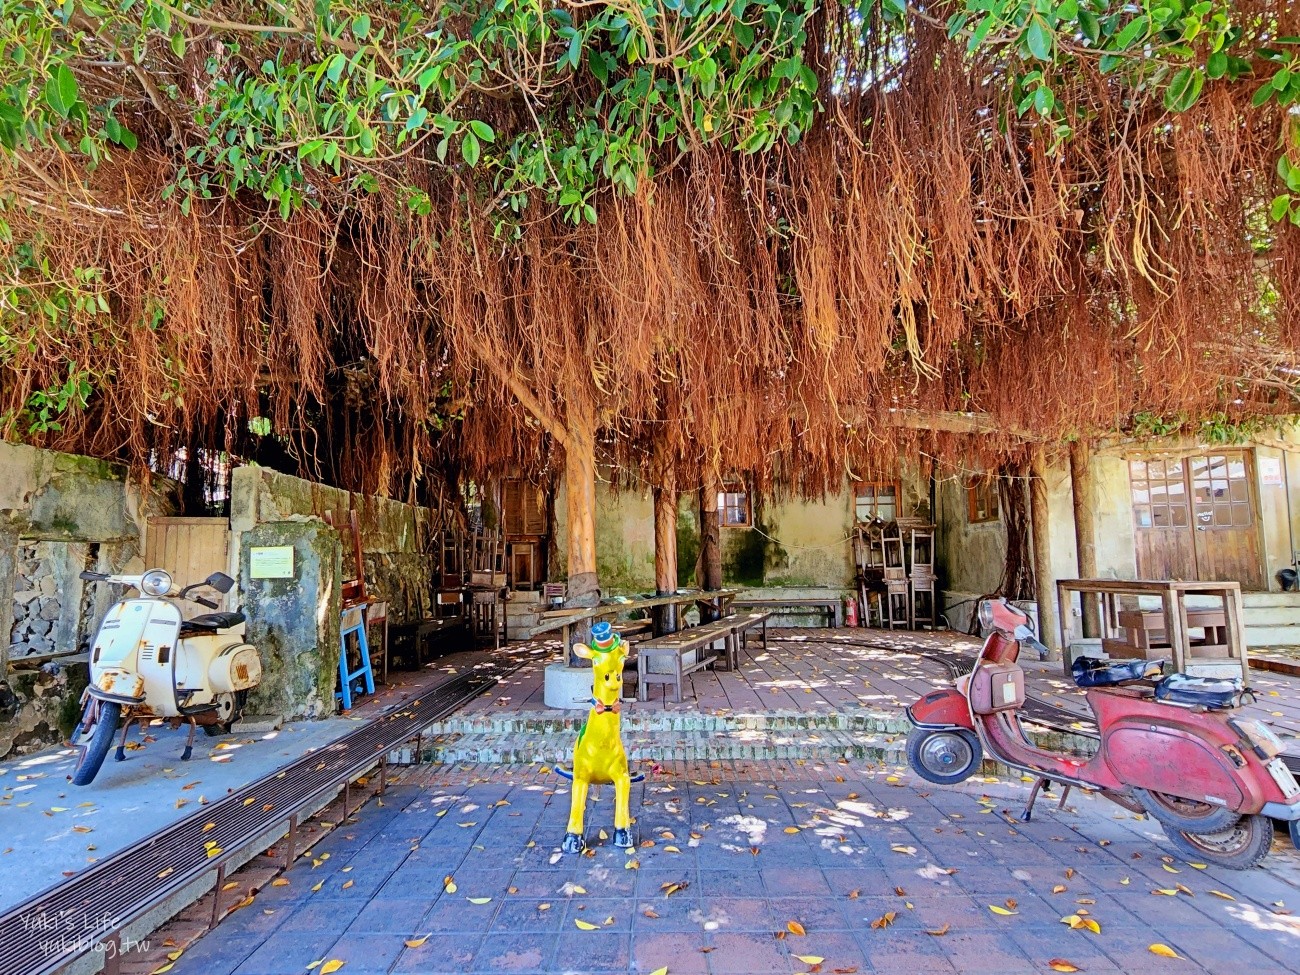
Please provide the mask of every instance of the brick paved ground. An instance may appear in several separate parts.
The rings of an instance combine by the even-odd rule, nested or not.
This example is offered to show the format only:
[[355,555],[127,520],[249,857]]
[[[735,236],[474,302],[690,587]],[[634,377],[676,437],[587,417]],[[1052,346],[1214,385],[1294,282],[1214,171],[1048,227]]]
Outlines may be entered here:
[[[591,857],[558,854],[568,807],[566,783],[535,768],[460,767],[417,771],[322,841],[284,875],[285,886],[264,885],[252,901],[174,961],[173,975],[290,975],[344,962],[341,973],[641,973],[824,973],[1045,972],[1056,958],[1087,972],[1217,972],[1258,975],[1294,971],[1300,937],[1300,857],[1277,843],[1266,867],[1243,873],[1191,866],[1170,856],[1157,827],[1094,797],[1073,797],[1063,813],[1045,805],[1027,826],[1006,816],[1025,791],[1020,782],[982,780],[954,790],[916,784],[898,769],[842,765],[719,763],[666,768],[632,794],[640,846],[630,855],[598,840]],[[612,795],[607,787],[588,813],[589,834],[610,830]],[[1098,921],[1100,933],[1068,929],[1059,919],[1072,913]],[[1157,957],[1148,945],[1169,945],[1181,958]]]

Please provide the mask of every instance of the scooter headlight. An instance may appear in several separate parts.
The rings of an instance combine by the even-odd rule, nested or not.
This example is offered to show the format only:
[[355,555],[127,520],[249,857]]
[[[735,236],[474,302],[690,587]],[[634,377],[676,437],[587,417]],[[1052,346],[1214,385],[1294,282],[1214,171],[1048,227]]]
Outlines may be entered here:
[[165,570],[153,569],[144,574],[141,579],[140,589],[142,593],[152,596],[165,596],[170,592],[172,585],[172,578]]
[[985,600],[979,603],[978,614],[979,622],[982,628],[986,630],[993,628],[993,608],[991,600]]

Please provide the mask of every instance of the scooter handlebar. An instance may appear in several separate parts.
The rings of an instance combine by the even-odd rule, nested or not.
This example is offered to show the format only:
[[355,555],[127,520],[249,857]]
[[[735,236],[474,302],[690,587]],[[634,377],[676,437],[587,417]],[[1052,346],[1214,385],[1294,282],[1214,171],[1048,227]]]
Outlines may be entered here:
[[201,596],[190,597],[196,602],[208,608],[215,610],[219,609],[219,603]]
[[107,574],[99,573],[92,571],[86,570],[79,573],[79,578],[84,581],[106,581],[109,577]]

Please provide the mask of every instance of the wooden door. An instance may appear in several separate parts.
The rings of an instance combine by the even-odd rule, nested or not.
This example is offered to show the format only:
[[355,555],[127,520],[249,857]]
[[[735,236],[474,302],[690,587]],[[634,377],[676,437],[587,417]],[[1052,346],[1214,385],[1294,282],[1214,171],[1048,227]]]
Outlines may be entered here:
[[1203,581],[1238,581],[1245,590],[1263,589],[1263,572],[1260,562],[1253,493],[1251,455],[1246,451],[1218,451],[1189,457],[1187,463],[1193,510],[1194,540],[1199,578]]
[[1218,451],[1181,457],[1147,457],[1130,459],[1129,469],[1139,578],[1211,581],[1239,581],[1244,589],[1262,589],[1262,569],[1259,559],[1249,452],[1243,451]]
[[[146,534],[144,560],[147,568],[160,568],[170,573],[179,587],[203,580],[215,572],[228,572],[230,531],[227,519],[175,517],[171,518],[150,518]],[[209,590],[198,594],[219,600],[225,608],[234,606],[236,597],[234,591],[224,597]],[[185,617],[211,611],[188,600],[181,605]]]

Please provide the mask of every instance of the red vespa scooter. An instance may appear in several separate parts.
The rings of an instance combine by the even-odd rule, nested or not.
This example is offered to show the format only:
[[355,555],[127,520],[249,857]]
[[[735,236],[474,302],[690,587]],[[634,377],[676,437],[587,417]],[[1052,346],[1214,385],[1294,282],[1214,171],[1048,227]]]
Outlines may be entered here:
[[1064,784],[1063,804],[1071,786],[1095,790],[1130,811],[1146,813],[1161,824],[1176,849],[1187,858],[1243,870],[1264,860],[1274,835],[1270,817],[1288,822],[1292,841],[1300,848],[1300,785],[1279,756],[1284,745],[1262,722],[1239,716],[1242,680],[1211,680],[1179,674],[1164,675],[1162,661],[1077,659],[1072,669],[1075,682],[1084,688],[1099,729],[1097,751],[1089,758],[1036,747],[1022,728],[1018,713],[1025,703],[1024,674],[1016,662],[1022,641],[1041,649],[1027,625],[1027,616],[1001,599],[980,603],[980,620],[989,633],[971,673],[959,679],[955,688],[928,693],[906,710],[914,726],[907,739],[908,763],[917,774],[935,784],[957,784],[979,771],[985,750],[997,761],[1037,777],[1021,819],[1028,822],[1040,791],[1054,781]]

